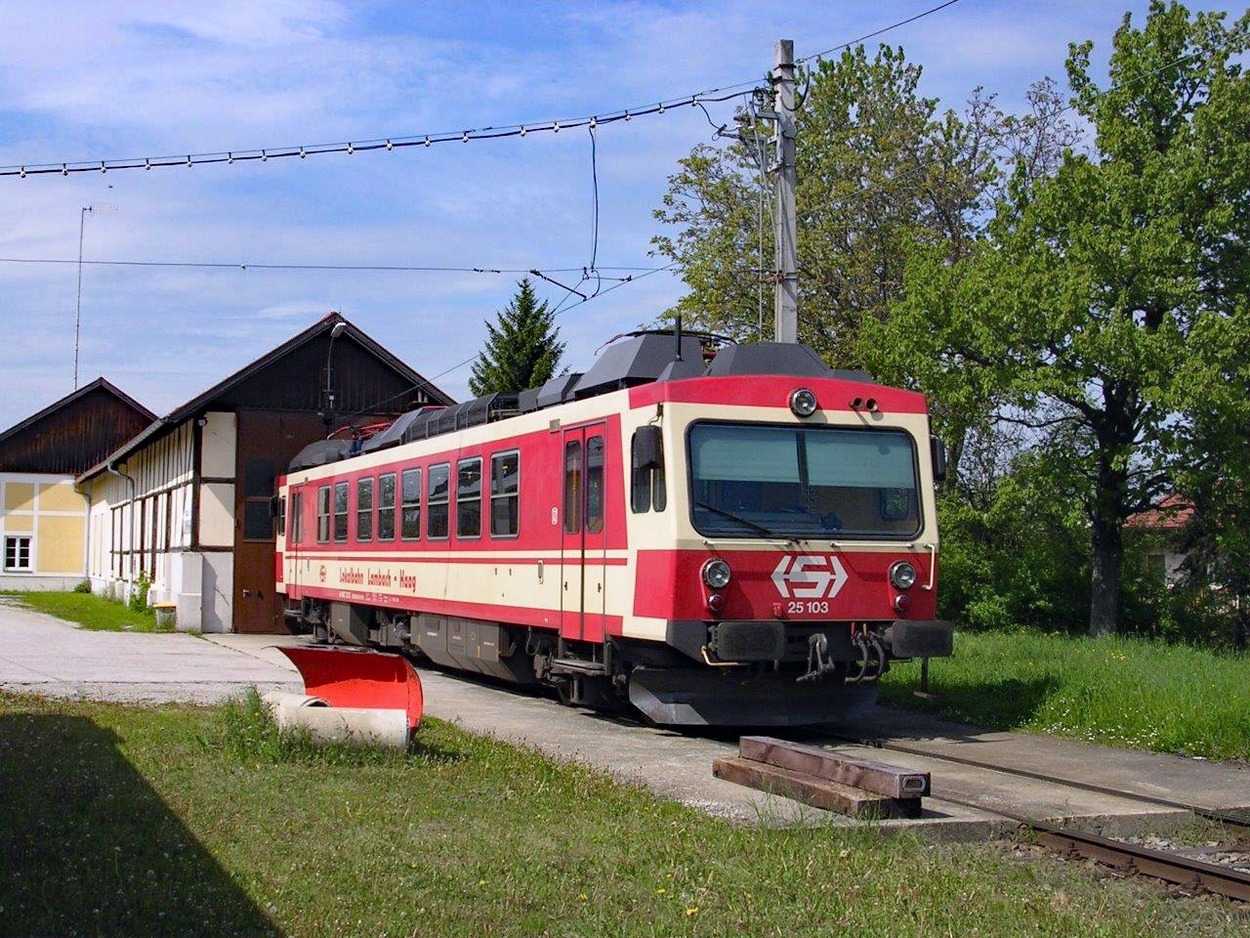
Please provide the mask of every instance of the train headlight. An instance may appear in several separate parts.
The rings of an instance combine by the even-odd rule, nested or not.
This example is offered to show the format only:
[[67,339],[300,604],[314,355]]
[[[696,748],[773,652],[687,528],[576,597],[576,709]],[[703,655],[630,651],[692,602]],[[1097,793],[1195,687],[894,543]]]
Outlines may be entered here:
[[722,589],[730,582],[731,574],[729,565],[723,560],[714,558],[706,561],[701,570],[701,575],[704,582],[709,588],[717,590]]
[[818,402],[814,392],[806,388],[799,388],[791,393],[789,401],[790,408],[795,415],[804,418],[812,416],[818,408]]
[[906,561],[896,561],[889,569],[889,580],[894,587],[901,590],[905,590],[911,587],[916,582],[916,569],[912,564]]

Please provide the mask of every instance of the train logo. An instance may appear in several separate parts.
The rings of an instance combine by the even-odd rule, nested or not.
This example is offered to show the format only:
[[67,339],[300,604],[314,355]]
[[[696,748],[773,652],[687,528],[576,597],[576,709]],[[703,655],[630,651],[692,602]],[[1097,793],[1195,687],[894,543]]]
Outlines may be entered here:
[[787,555],[780,560],[772,575],[773,582],[782,597],[800,599],[834,599],[850,578],[837,557],[828,557],[820,555]]

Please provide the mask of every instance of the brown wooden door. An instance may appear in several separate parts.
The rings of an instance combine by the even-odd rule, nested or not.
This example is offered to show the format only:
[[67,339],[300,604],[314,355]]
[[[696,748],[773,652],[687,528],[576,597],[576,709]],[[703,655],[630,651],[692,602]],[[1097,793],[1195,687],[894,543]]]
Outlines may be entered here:
[[312,414],[282,414],[242,411],[238,418],[236,481],[233,610],[233,627],[236,632],[279,634],[285,631],[280,596],[276,593],[275,534],[273,508],[277,477],[284,474],[291,458],[306,444],[321,437],[324,431],[320,420]]

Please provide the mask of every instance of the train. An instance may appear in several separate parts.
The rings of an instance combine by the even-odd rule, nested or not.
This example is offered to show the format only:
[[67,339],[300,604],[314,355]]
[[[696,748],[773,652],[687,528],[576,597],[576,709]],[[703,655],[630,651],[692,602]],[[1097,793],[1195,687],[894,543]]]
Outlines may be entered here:
[[951,655],[952,624],[937,618],[938,536],[934,489],[945,473],[946,451],[932,431],[924,395],[875,383],[863,372],[832,370],[806,345],[768,342],[711,347],[704,337],[678,330],[634,332],[608,344],[585,373],[567,373],[519,394],[494,393],[459,405],[419,407],[370,434],[316,441],[300,452],[278,480],[275,579],[289,627],[330,643],[388,651],[516,684],[549,688],[566,704],[602,709],[630,708],[652,723],[673,726],[777,727],[825,724],[852,715],[875,701],[877,681],[896,660]]

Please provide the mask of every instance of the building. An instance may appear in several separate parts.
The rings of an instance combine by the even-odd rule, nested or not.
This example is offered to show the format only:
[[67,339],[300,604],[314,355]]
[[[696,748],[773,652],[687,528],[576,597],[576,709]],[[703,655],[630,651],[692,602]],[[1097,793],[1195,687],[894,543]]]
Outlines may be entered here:
[[151,423],[155,415],[100,377],[0,434],[0,537],[3,541],[3,567],[0,571],[0,589],[71,589],[86,578],[87,501],[74,489],[74,477]]
[[1173,587],[1180,583],[1184,576],[1183,566],[1188,556],[1181,543],[1180,535],[1193,518],[1194,506],[1182,496],[1172,494],[1161,499],[1151,508],[1128,517],[1125,528],[1140,533],[1150,538],[1147,555],[1150,566],[1157,571],[1166,586]]
[[135,589],[149,588],[148,601],[175,603],[177,628],[190,631],[283,632],[282,606],[274,592],[274,482],[300,448],[334,430],[350,434],[350,426],[388,420],[422,404],[449,404],[453,400],[335,312],[330,315],[146,428],[85,471],[77,482],[91,503],[88,569],[94,591],[128,598]]

